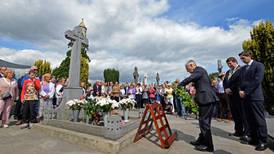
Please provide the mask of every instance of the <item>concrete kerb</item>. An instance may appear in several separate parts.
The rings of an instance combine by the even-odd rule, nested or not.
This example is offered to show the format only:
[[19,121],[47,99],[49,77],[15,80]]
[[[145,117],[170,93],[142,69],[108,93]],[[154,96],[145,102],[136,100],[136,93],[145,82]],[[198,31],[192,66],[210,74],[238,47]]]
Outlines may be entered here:
[[82,145],[102,152],[112,154],[116,154],[123,148],[127,146],[132,143],[135,136],[137,130],[136,129],[130,132],[121,138],[115,141],[109,140],[102,137],[81,133],[73,131],[60,128],[58,128],[46,125],[39,124],[35,124],[33,128],[41,131],[53,137],[57,137],[64,140],[74,144]]

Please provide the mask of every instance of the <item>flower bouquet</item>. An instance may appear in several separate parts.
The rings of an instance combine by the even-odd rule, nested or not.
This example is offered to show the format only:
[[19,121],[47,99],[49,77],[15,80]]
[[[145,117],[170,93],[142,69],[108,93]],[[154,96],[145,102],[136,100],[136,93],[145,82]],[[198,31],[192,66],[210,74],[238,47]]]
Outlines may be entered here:
[[134,106],[136,102],[134,99],[128,98],[124,98],[126,99],[122,99],[120,102],[120,106],[123,111],[124,122],[128,122],[129,120],[128,121],[129,117],[129,110],[131,110]]
[[69,101],[65,104],[69,106],[70,107],[68,108],[72,110],[72,114],[73,118],[72,116],[74,122],[77,122],[79,118],[80,112],[81,108],[82,110],[83,105],[87,103],[87,101],[83,99],[84,100],[74,99]]
[[87,103],[87,101],[85,100],[74,99],[69,101],[65,104],[68,105],[71,110],[82,110],[80,109],[84,106],[82,105]]
[[126,98],[122,99],[119,103],[119,104],[122,110],[128,110],[126,109],[130,110],[133,109],[133,108],[136,103],[137,102],[133,99],[129,98]]
[[91,99],[86,102],[88,103],[83,104],[83,108],[86,118],[86,123],[88,124],[91,117],[92,121],[93,122],[95,122],[93,123],[98,124],[99,121],[98,118],[99,107],[96,105],[96,101],[95,100],[91,100]]

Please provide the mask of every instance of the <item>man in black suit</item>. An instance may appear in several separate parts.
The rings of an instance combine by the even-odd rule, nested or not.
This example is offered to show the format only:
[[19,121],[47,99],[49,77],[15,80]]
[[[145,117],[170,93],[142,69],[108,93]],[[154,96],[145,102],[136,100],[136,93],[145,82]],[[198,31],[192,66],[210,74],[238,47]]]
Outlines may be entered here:
[[201,151],[206,151],[213,152],[214,150],[211,131],[211,120],[213,112],[214,107],[216,103],[218,100],[218,98],[212,88],[211,85],[210,79],[206,70],[203,68],[196,65],[195,61],[191,60],[189,60],[186,64],[186,69],[191,75],[182,81],[179,85],[180,86],[186,86],[188,83],[193,82],[196,89],[195,102],[198,104],[199,108],[199,124],[201,133],[199,135],[198,139],[195,141],[191,142],[191,144],[196,146],[195,149]]
[[101,96],[101,86],[100,81],[96,81],[96,82],[93,86],[93,96]]
[[232,57],[229,57],[226,61],[227,64],[230,69],[226,72],[223,84],[225,89],[225,93],[228,95],[229,101],[232,117],[234,121],[235,124],[234,127],[235,132],[229,135],[237,136],[235,137],[239,137],[243,136],[244,132],[244,128],[246,128],[247,123],[244,117],[244,113],[243,106],[239,93],[240,81],[240,66],[239,66],[237,61],[236,58]]
[[264,112],[264,99],[262,87],[261,83],[262,83],[264,76],[264,66],[263,64],[252,59],[252,51],[245,51],[239,54],[242,61],[246,64],[241,70],[241,82],[239,94],[243,101],[244,108],[248,123],[247,134],[242,139],[243,143],[257,144],[255,150],[260,151],[264,151],[267,147],[267,127]]

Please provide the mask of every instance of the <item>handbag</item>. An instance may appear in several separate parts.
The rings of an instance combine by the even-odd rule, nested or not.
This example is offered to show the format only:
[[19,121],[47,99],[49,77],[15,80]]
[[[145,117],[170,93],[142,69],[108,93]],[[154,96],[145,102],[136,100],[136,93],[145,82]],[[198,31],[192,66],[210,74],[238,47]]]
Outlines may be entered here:
[[12,98],[12,94],[11,96],[10,92],[7,92],[2,94],[2,99],[5,101]]

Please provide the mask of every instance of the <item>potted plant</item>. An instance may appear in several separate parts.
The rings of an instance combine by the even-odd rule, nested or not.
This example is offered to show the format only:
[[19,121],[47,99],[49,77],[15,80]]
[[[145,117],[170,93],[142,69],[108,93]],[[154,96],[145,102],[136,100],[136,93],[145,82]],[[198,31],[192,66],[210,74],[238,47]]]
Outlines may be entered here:
[[128,98],[124,98],[126,99],[123,99],[119,102],[120,106],[120,107],[123,111],[123,113],[124,121],[126,122],[130,121],[128,120],[129,116],[129,110],[131,110],[134,106],[136,102],[134,99]]
[[84,100],[74,99],[69,101],[65,104],[69,106],[69,109],[73,110],[72,111],[72,117],[74,122],[77,122],[79,119],[80,111],[82,108],[83,104],[87,103],[86,102],[86,100]]
[[98,110],[98,106],[96,105],[96,101],[94,100],[88,100],[87,103],[83,104],[83,108],[86,120],[86,123],[89,124],[90,117],[92,120],[94,120],[96,115],[97,115]]

